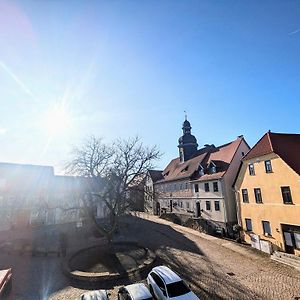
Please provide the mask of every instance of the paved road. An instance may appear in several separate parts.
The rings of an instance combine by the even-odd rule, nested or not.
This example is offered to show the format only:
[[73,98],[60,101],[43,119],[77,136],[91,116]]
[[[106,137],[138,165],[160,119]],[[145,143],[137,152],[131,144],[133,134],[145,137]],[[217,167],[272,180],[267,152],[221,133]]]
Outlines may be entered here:
[[[119,238],[124,238],[137,241],[155,251],[158,258],[155,264],[163,264],[167,265],[177,272],[187,281],[198,296],[202,299],[278,299],[282,300],[300,298],[300,273],[291,268],[272,261],[266,255],[258,254],[252,250],[221,239],[217,239],[154,217],[156,216],[141,215],[142,218],[131,217],[124,220]],[[15,300],[21,299],[36,300],[50,299],[57,300],[75,299],[85,290],[78,288],[72,287],[61,272],[59,258],[4,257],[0,255],[0,266],[5,262],[13,265],[15,272],[14,293],[11,298]],[[112,299],[116,299],[116,292],[121,283],[111,283],[102,286],[109,289],[112,295]],[[135,281],[145,281],[144,277],[135,279]],[[128,284],[133,281],[124,280],[123,284]]]
[[300,273],[292,268],[270,260],[268,256],[225,240],[219,239],[199,233],[191,229],[185,228],[160,219],[154,216],[144,216],[145,219],[133,221],[130,231],[136,232],[136,239],[142,241],[147,245],[155,250],[161,261],[169,266],[180,274],[191,284],[192,288],[201,299],[295,299],[295,297],[300,297]]

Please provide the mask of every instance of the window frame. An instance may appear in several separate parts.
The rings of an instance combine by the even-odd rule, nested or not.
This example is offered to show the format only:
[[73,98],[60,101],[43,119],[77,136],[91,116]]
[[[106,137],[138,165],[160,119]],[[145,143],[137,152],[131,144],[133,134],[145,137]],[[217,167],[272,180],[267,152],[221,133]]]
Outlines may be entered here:
[[264,161],[265,167],[265,172],[268,173],[272,173],[273,172],[272,167],[272,165],[271,160],[266,160]]
[[[260,188],[254,188],[255,202],[258,204],[262,204],[263,202],[262,193]],[[257,196],[260,195],[259,197]],[[258,199],[259,198],[261,199]]]
[[[252,219],[250,218],[245,218],[246,231],[248,232],[252,232],[253,230]],[[250,226],[247,225],[251,224],[250,225]]]
[[254,165],[255,164],[251,163],[248,165],[249,175],[251,176],[255,176],[255,170]]
[[[220,201],[218,200],[214,200],[214,205],[215,211],[220,211]],[[218,210],[217,208],[218,206]]]
[[194,192],[197,193],[199,192],[199,185],[200,184],[196,183],[194,185]]
[[[264,234],[266,236],[272,236],[271,226],[269,221],[262,220],[263,235]],[[268,228],[270,232],[268,232],[265,230],[265,226],[263,225],[268,225],[269,228]]]
[[[290,186],[281,186],[281,192],[283,203],[286,204],[290,205],[293,204],[292,194],[291,191]],[[289,199],[287,199],[289,201],[286,201],[286,196],[287,194],[289,195]],[[288,189],[288,191],[284,191],[283,189]]]
[[[206,200],[206,211],[211,211],[211,204],[210,200]],[[208,209],[208,207],[209,207],[209,208]]]
[[209,182],[205,182],[204,185],[204,191],[206,192],[210,192]]
[[219,192],[219,188],[218,181],[214,181],[213,184],[213,191],[215,192]]
[[[243,189],[241,190],[242,192],[242,197],[243,203],[249,203],[249,198],[248,189]],[[245,192],[247,193],[244,193]]]

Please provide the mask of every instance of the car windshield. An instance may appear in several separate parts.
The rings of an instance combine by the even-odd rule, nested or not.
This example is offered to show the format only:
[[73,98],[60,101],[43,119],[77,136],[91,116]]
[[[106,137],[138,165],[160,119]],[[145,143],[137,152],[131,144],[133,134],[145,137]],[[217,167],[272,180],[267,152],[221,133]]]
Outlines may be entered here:
[[190,290],[186,284],[182,281],[179,281],[174,283],[168,284],[167,285],[167,291],[170,298],[175,297],[186,294],[190,292]]

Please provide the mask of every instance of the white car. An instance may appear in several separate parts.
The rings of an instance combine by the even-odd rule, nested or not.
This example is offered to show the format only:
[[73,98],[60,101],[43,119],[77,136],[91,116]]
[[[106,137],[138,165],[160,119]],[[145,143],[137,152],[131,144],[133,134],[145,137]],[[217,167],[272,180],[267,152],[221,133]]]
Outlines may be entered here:
[[141,283],[136,283],[138,284],[134,284],[128,285],[119,289],[118,296],[118,300],[152,300],[153,298],[151,294],[145,284]]
[[93,291],[89,291],[81,295],[79,299],[82,300],[109,300],[109,296],[110,294],[105,290],[95,290]]
[[166,266],[158,266],[154,268],[150,272],[147,277],[147,282],[149,286],[150,292],[158,299],[167,300],[165,299],[180,300],[199,300],[199,298],[192,292],[187,284],[174,272]]

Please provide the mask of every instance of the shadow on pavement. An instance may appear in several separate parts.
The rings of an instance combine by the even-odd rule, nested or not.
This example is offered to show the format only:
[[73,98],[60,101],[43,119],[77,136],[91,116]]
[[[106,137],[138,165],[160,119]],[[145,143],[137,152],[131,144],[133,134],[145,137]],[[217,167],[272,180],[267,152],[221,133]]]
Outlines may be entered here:
[[196,243],[186,237],[181,233],[175,230],[169,225],[157,223],[147,219],[144,219],[133,216],[128,216],[122,220],[121,225],[121,233],[128,239],[136,240],[139,243],[146,247],[148,247],[154,251],[162,247],[169,247],[174,248],[180,250],[191,252],[199,255],[204,256],[204,254],[201,250]]

